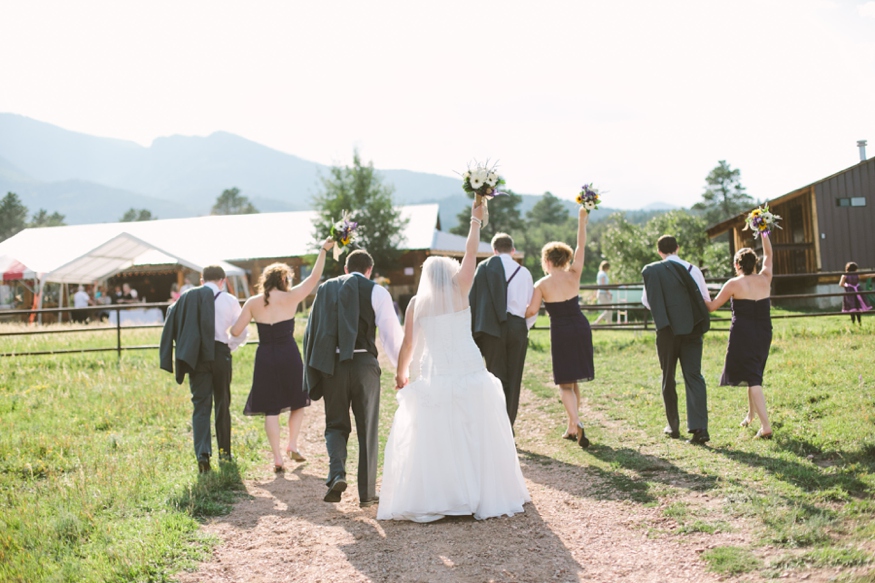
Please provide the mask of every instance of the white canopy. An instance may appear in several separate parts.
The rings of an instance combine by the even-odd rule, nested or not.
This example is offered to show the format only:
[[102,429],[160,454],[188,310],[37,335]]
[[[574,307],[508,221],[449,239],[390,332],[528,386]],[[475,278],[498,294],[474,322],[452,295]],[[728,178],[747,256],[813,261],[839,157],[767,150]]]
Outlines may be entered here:
[[43,280],[47,282],[66,283],[87,283],[107,278],[134,265],[155,264],[179,264],[196,271],[202,271],[206,265],[215,264],[221,265],[229,277],[245,275],[245,270],[223,261],[198,261],[167,252],[124,231],[102,244],[46,274]]

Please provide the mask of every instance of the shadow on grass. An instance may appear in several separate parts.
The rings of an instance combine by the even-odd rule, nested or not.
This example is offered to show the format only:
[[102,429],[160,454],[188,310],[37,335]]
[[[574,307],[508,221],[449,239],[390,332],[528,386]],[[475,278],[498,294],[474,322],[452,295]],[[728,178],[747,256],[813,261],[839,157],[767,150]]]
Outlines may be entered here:
[[[716,447],[711,450],[735,461],[756,468],[762,468],[776,478],[793,485],[809,493],[818,492],[834,499],[843,499],[847,497],[864,498],[873,496],[870,486],[859,476],[875,473],[875,459],[866,451],[838,452],[835,457],[841,459],[840,464],[827,463],[824,468],[815,461],[798,461],[765,455],[755,452],[723,447]],[[775,442],[778,448],[793,454],[809,451],[817,451],[816,447],[803,440],[785,437],[776,436]]]
[[[587,453],[617,469],[612,471],[593,466],[580,466],[563,462],[547,456],[524,450],[519,451],[525,461],[551,466],[560,470],[558,474],[550,472],[527,472],[526,477],[532,480],[576,496],[584,496],[601,500],[617,500],[630,499],[639,503],[654,503],[660,499],[651,492],[652,482],[699,491],[715,488],[716,477],[692,474],[659,457],[641,453],[629,448],[614,448],[604,445],[595,445],[586,450]],[[579,477],[582,470],[594,478],[585,485],[580,479],[569,479],[569,475]]]
[[198,475],[197,480],[181,493],[170,500],[171,505],[195,518],[200,519],[228,514],[231,510],[233,505],[246,492],[237,464],[221,462],[213,471]]

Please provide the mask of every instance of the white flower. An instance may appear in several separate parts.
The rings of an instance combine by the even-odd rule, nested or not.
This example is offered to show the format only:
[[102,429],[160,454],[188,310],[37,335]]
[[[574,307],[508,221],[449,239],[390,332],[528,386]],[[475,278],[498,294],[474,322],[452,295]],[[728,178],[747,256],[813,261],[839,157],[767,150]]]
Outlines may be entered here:
[[584,203],[584,206],[586,210],[594,210],[595,208],[595,203],[591,201],[588,201]]
[[482,167],[477,167],[472,174],[472,178],[475,178],[482,183],[486,181],[488,173],[486,169]]
[[762,215],[766,222],[772,222],[774,219],[774,215],[766,210]]
[[470,180],[470,184],[473,189],[477,190],[483,186],[483,181],[476,176],[473,176]]
[[471,176],[471,172],[470,171],[466,171],[462,176],[463,180],[464,181],[468,180]]
[[496,184],[498,180],[498,175],[494,172],[488,172],[487,174],[486,183],[490,186],[494,187]]

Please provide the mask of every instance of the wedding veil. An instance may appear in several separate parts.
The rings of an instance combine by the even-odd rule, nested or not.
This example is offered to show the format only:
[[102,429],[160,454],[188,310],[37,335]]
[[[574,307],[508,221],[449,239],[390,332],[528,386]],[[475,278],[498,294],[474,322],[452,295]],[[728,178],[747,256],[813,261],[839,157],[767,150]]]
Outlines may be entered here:
[[414,380],[420,376],[420,363],[425,347],[423,330],[421,324],[422,319],[458,312],[467,306],[467,298],[464,299],[455,277],[462,267],[457,260],[446,257],[431,256],[427,258],[423,265],[419,286],[415,298],[413,331],[414,335],[414,349],[409,374],[410,378]]

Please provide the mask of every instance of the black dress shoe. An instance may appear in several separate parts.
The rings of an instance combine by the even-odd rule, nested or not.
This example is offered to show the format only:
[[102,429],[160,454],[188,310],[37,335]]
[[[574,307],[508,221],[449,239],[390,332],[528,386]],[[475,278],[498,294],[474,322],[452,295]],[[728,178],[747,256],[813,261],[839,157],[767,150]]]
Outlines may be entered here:
[[341,493],[345,491],[347,487],[347,483],[345,479],[341,477],[337,477],[329,484],[327,493],[323,499],[324,501],[333,503],[340,502],[341,498]]
[[198,469],[200,474],[202,474],[207,473],[211,471],[211,468],[209,460],[205,460],[207,461],[198,461]]
[[702,445],[710,440],[707,430],[702,429],[699,429],[691,431],[692,437],[687,442],[694,445]]
[[376,497],[361,501],[359,505],[362,508],[370,507],[379,503],[379,498],[378,496]]
[[679,430],[672,430],[670,426],[666,426],[664,429],[664,435],[672,439],[678,439],[680,438],[680,434]]

